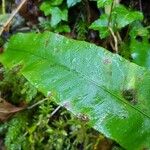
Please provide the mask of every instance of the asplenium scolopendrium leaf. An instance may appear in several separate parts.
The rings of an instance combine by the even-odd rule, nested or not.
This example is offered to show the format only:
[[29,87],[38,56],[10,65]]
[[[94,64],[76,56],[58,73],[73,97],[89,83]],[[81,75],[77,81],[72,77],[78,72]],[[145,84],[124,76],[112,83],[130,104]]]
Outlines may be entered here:
[[88,118],[88,124],[108,137],[113,139],[125,148],[130,150],[139,150],[145,148],[150,148],[150,103],[149,99],[150,95],[150,72],[124,59],[117,54],[113,54],[100,47],[86,42],[73,40],[54,33],[45,32],[41,34],[30,33],[28,34],[18,34],[12,37],[6,47],[4,53],[0,55],[0,61],[6,66],[10,68],[17,64],[22,64],[21,73],[36,87],[47,96],[47,93],[51,93],[52,96],[55,97],[55,102],[65,107],[76,115],[82,114]]

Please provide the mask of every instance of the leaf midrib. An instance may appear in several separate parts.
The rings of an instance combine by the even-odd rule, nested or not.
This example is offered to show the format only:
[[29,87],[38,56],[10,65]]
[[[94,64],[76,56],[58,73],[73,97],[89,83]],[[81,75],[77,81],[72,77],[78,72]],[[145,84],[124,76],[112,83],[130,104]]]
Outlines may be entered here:
[[[104,86],[100,85],[95,81],[89,78],[87,78],[89,77],[83,74],[84,73],[79,72],[74,69],[71,69],[67,66],[62,65],[64,64],[54,62],[55,65],[60,66],[64,68],[69,71],[71,71],[84,78],[90,82],[92,82],[92,84],[94,84],[105,91],[113,96],[121,102],[131,107],[135,110],[137,111],[149,119],[150,119],[150,116],[139,109],[135,107],[128,102],[124,99],[120,97],[121,96],[115,94],[109,90]],[[49,62],[52,61],[47,58],[48,57],[43,57],[41,56],[26,50],[20,51],[19,51],[15,49],[12,50],[11,48],[11,51],[14,51],[22,53],[27,52],[25,53],[30,54],[41,59],[41,60],[45,60]]]

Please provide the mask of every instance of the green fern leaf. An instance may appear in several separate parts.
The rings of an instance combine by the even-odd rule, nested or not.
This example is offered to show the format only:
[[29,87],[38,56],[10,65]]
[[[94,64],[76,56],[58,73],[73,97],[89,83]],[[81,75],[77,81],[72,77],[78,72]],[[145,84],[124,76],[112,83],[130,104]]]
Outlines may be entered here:
[[65,107],[77,116],[82,116],[81,119],[84,119],[89,125],[102,133],[106,136],[117,141],[121,145],[125,148],[130,150],[138,150],[146,148],[150,148],[150,103],[149,99],[150,95],[150,73],[149,71],[130,62],[124,59],[117,54],[113,54],[100,47],[86,42],[73,40],[54,33],[45,32],[41,34],[30,33],[28,34],[19,34],[12,37],[6,47],[4,53],[0,55],[0,61],[7,67],[11,68],[17,64],[22,65],[21,73],[40,91],[44,93],[46,96],[50,94],[55,98],[55,102]]

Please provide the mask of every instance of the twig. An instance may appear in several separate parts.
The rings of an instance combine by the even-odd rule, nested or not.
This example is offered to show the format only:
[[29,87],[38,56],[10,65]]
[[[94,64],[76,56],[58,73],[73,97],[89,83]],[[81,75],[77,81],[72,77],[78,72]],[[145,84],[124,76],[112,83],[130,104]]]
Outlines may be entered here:
[[118,52],[118,42],[117,38],[112,29],[113,28],[108,27],[108,28],[110,31],[113,37],[115,45],[115,50],[117,54]]
[[6,13],[5,10],[6,5],[5,4],[5,0],[2,0],[2,14],[4,15]]
[[42,103],[47,100],[49,99],[47,98],[45,98],[32,105],[28,107],[27,108],[27,109],[31,109]]
[[22,2],[20,3],[16,9],[11,15],[3,26],[0,32],[0,37],[7,26],[8,26],[14,17],[19,11],[22,7],[27,1],[28,0],[22,0]]
[[115,49],[115,45],[114,47],[113,43],[111,39],[110,44],[111,48],[112,46],[113,51],[117,51]]
[[117,30],[116,34],[118,38],[118,40],[121,44],[122,40],[122,39],[119,32]]
[[60,105],[50,114],[49,118],[51,118],[61,107],[61,105]]
[[125,43],[128,39],[129,33],[131,27],[129,26],[127,29],[126,34],[123,40]]

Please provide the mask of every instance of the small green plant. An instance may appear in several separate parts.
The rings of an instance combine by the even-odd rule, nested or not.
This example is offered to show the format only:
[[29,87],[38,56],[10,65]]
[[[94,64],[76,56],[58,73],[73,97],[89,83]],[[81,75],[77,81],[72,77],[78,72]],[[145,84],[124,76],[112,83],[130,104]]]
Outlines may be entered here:
[[43,25],[46,29],[48,28],[57,32],[70,32],[70,29],[68,25],[67,26],[68,16],[68,11],[67,7],[63,2],[63,0],[59,0],[55,1],[56,0],[46,1],[46,0],[41,4],[40,9],[44,12],[45,16],[51,17],[49,18],[51,19],[47,18],[43,23],[43,18],[41,22],[42,22],[42,27]]
[[[105,11],[105,13],[101,15],[99,19],[92,23],[93,24],[89,27],[92,29],[97,30],[100,32],[100,36],[101,38],[105,38],[114,33],[111,32],[117,32],[119,31],[126,26],[136,21],[137,20],[142,20],[143,18],[143,14],[137,11],[133,11],[129,10],[122,5],[120,4],[115,4],[115,0],[111,1],[113,2],[108,1],[104,3],[103,3],[99,0],[97,3],[98,3],[98,7],[106,7],[106,3],[108,6],[108,4],[112,7],[109,10]],[[99,1],[101,2],[102,3],[99,3]]]
[[[112,46],[114,50],[118,53],[118,48],[119,42],[123,42],[122,41],[121,37],[119,33],[120,30],[128,25],[129,25],[138,20],[142,20],[143,18],[143,14],[137,11],[132,11],[126,8],[122,5],[118,3],[114,3],[117,1],[115,0],[108,0],[101,2],[103,1],[99,0],[97,3],[98,7],[103,7],[107,8],[107,7],[110,9],[105,9],[105,13],[101,15],[99,19],[92,23],[90,27],[91,29],[98,30],[101,38],[105,38],[111,35],[113,35],[112,36],[114,40],[114,46]],[[109,7],[107,6],[111,6]]]

